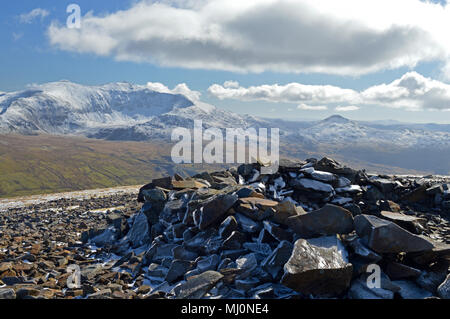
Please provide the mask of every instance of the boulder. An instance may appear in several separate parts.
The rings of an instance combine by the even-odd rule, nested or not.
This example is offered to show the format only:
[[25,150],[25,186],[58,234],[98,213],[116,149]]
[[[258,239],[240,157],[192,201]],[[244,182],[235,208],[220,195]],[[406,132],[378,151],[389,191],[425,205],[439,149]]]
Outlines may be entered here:
[[306,295],[312,294],[313,295],[329,297],[341,295],[349,286],[352,276],[352,265],[348,262],[345,249],[339,239],[335,236],[331,236],[308,240],[300,239],[295,242],[293,251],[290,258],[284,267],[284,274],[281,281],[282,284],[296,291]]
[[381,214],[381,217],[387,220],[391,221],[395,223],[401,227],[411,232],[416,233],[417,233],[417,229],[420,229],[422,225],[426,224],[427,220],[425,219],[399,213],[387,211],[381,211],[380,216]]
[[392,222],[370,215],[357,215],[354,221],[356,232],[366,246],[378,253],[418,252],[429,251],[433,249],[433,244],[426,239],[413,234],[404,229]]
[[330,194],[334,192],[334,188],[329,184],[318,181],[313,179],[303,178],[299,178],[292,181],[292,186],[297,189],[302,190],[307,190],[320,192]]
[[199,299],[203,297],[207,293],[224,277],[221,273],[214,271],[207,271],[200,274],[189,278],[186,282],[174,288],[174,292],[177,299]]
[[238,201],[238,205],[236,208],[236,210],[244,214],[248,217],[254,220],[259,221],[263,220],[273,215],[273,211],[276,206],[277,208],[278,202],[274,201],[255,197],[251,197],[247,198],[243,198]]
[[294,203],[293,202],[288,200],[284,200],[284,201],[278,204],[275,208],[275,212],[272,218],[273,221],[279,224],[286,225],[287,225],[287,219],[292,216],[295,216],[301,214],[305,214],[306,212],[300,207],[296,207]]
[[131,228],[126,237],[134,249],[147,243],[151,240],[150,235],[150,229],[146,215],[140,211],[134,218],[133,224]]
[[202,208],[200,214],[200,219],[198,227],[201,231],[216,223],[221,222],[221,220],[230,208],[236,203],[238,199],[238,195],[231,195],[225,194],[227,195],[220,195],[214,198],[205,204]]
[[309,238],[317,236],[324,236],[338,234],[344,234],[352,232],[354,228],[353,225],[353,217],[351,212],[341,207],[330,204],[327,204],[321,209],[308,213],[291,217],[289,217],[287,223],[292,230],[302,238]]
[[193,268],[194,264],[194,262],[183,260],[173,260],[169,269],[166,275],[165,280],[169,283],[171,283],[180,278],[184,276],[184,274]]

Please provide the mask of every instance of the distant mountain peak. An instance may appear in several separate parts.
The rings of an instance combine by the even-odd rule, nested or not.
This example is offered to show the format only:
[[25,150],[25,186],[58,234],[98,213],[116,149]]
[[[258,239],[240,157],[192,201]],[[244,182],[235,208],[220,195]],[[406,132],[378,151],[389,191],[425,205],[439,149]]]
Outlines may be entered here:
[[323,123],[341,123],[343,124],[351,122],[352,121],[340,115],[333,115],[321,121]]

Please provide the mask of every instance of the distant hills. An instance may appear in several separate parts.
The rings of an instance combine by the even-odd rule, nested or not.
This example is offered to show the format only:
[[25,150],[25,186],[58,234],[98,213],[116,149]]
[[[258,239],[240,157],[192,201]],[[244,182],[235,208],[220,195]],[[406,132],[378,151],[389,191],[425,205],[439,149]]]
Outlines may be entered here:
[[[282,156],[305,158],[310,157],[333,156],[350,165],[379,172],[396,174],[417,173],[450,174],[450,125],[434,124],[411,124],[394,121],[353,121],[337,114],[321,121],[290,121],[260,118],[255,115],[244,115],[233,113],[179,94],[157,92],[146,86],[127,83],[112,83],[101,86],[86,86],[66,81],[30,86],[24,91],[0,93],[0,141],[0,170],[4,180],[9,181],[14,172],[21,172],[17,182],[1,184],[5,194],[26,193],[35,193],[35,189],[46,189],[44,192],[119,185],[145,182],[154,172],[144,175],[140,179],[126,178],[144,170],[153,171],[152,165],[171,167],[160,173],[165,173],[174,168],[169,157],[170,149],[167,145],[173,128],[178,127],[192,128],[194,119],[202,119],[204,127],[235,128],[279,128]],[[81,182],[76,185],[64,185],[65,176],[64,169],[56,164],[54,168],[45,161],[39,162],[42,154],[32,147],[32,137],[26,139],[19,136],[37,135],[35,144],[40,145],[44,135],[46,141],[60,145],[61,158],[65,158],[65,167],[72,166],[77,173],[84,161],[96,161],[100,163],[93,170],[103,172],[94,179],[95,173],[86,171]],[[101,160],[111,160],[120,167],[121,174],[108,173],[101,166]],[[30,175],[50,186],[41,185],[29,190],[25,185]],[[107,157],[99,146],[89,149],[88,143],[97,144],[109,149]],[[47,159],[58,160],[56,153],[47,150]],[[23,161],[11,160],[8,155],[22,156]],[[73,139],[62,148],[64,137]],[[29,171],[24,170],[28,162],[33,164]],[[146,142],[144,148],[141,143],[133,144],[129,142]],[[144,153],[150,148],[154,148],[154,152]],[[54,172],[47,176],[43,173],[47,171]],[[66,158],[70,153],[74,161]],[[107,183],[100,175],[107,176]],[[74,138],[84,141],[75,143]],[[10,147],[17,142],[17,148]],[[138,164],[147,161],[143,167]],[[28,145],[20,149],[20,145]]]

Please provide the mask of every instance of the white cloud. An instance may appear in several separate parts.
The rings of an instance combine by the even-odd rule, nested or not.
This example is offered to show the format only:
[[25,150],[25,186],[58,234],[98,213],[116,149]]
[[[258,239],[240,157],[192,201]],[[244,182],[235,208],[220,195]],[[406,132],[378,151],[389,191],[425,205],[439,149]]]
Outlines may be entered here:
[[33,22],[35,19],[40,18],[41,20],[48,16],[49,15],[49,11],[41,8],[36,8],[30,11],[31,12],[21,14],[19,17],[20,22],[29,24]]
[[415,72],[409,72],[391,83],[372,86],[361,92],[328,85],[306,85],[298,83],[291,83],[283,86],[276,84],[270,85],[252,86],[247,88],[241,87],[227,87],[216,84],[210,86],[208,92],[215,97],[221,99],[233,99],[243,101],[265,101],[277,103],[293,103],[300,104],[298,109],[309,110],[325,107],[335,104],[341,104],[334,109],[340,111],[354,111],[359,109],[359,105],[378,106],[403,109],[412,111],[423,110],[450,110],[450,85],[442,82],[425,77]]
[[223,86],[226,88],[238,88],[239,86],[239,82],[235,81],[226,81]]
[[383,84],[371,87],[361,93],[361,97],[366,103],[381,104],[396,108],[401,108],[411,110],[433,109],[436,110],[450,110],[450,85],[439,81],[424,77],[416,72],[408,72],[400,78],[388,84]]
[[315,102],[326,103],[331,101],[338,102],[345,102],[358,98],[358,93],[350,89],[343,89],[335,86],[327,85],[306,85],[298,83],[290,83],[286,85],[277,85],[279,84],[270,85],[252,86],[248,88],[238,87],[228,87],[216,84],[209,87],[208,92],[219,99],[235,99],[244,101],[261,100],[272,102],[297,103],[305,102],[306,103],[317,103]]
[[348,105],[350,106],[338,106],[334,109],[337,111],[342,112],[346,112],[355,111],[360,109],[360,107],[356,106],[352,106]]
[[447,37],[450,26],[450,6],[419,0],[313,0],[251,0],[241,1],[219,0],[165,0],[157,2],[142,0],[135,3],[128,9],[105,15],[86,14],[83,18],[83,27],[79,29],[69,29],[53,22],[47,31],[51,44],[63,50],[114,57],[119,60],[152,62],[165,66],[249,72],[273,71],[301,73],[314,72],[333,74],[356,75],[401,67],[414,67],[418,62],[435,60],[445,62],[450,61],[450,42]]
[[184,83],[179,84],[172,89],[169,89],[168,87],[161,83],[157,82],[148,82],[147,85],[148,88],[154,91],[162,93],[179,94],[186,96],[190,100],[195,103],[200,101],[201,94],[200,92],[191,90],[188,86]]
[[326,106],[315,106],[303,104],[301,104],[297,106],[297,109],[303,110],[320,111],[326,110],[329,108]]

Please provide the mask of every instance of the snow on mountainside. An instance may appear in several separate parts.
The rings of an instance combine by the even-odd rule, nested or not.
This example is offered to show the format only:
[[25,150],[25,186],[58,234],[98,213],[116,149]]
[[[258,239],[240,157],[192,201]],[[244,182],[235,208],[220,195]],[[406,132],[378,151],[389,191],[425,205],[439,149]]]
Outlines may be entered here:
[[324,120],[311,123],[308,127],[300,129],[296,132],[302,139],[311,143],[317,143],[347,145],[359,144],[378,145],[392,144],[402,148],[413,147],[425,147],[450,148],[450,132],[441,131],[436,131],[424,130],[420,125],[412,124],[408,127],[404,125],[398,126],[392,125],[388,127],[383,127],[371,126],[367,123],[350,120],[338,115],[334,115]]
[[234,128],[280,128],[280,132],[283,136],[281,142],[309,145],[369,145],[378,146],[390,144],[400,148],[427,147],[450,149],[450,129],[448,125],[425,124],[410,124],[390,122],[384,125],[379,123],[353,121],[336,114],[322,121],[302,122],[289,122],[281,120],[263,119],[248,115],[239,115],[182,95],[155,91],[148,86],[125,83],[113,83],[100,86],[85,86],[66,81],[60,81],[41,85],[34,85],[23,91],[6,93],[0,96],[0,133],[17,133],[28,134],[39,133],[62,134],[75,134],[104,139],[141,141],[159,137],[164,138],[170,137],[172,129],[176,127],[192,128],[194,120],[203,120],[203,127]]
[[144,122],[156,116],[172,111],[177,108],[184,108],[193,106],[192,102],[184,96],[157,92],[151,90],[145,86],[134,85],[127,83],[115,83],[102,86],[85,86],[65,81],[61,81],[40,85],[35,85],[24,91],[7,93],[0,97],[0,131],[8,132],[32,133],[36,132],[57,133],[76,133],[88,129],[105,126],[116,125],[130,125]]
[[266,122],[251,116],[241,115],[216,108],[217,107],[198,101],[193,102],[185,95],[156,92],[145,86],[123,83],[113,83],[101,86],[85,86],[65,81],[61,81],[40,85],[35,85],[24,91],[7,93],[0,97],[0,133],[16,132],[24,134],[37,133],[64,134],[78,134],[93,137],[117,140],[143,140],[154,137],[168,137],[174,127],[193,127],[193,120],[202,120],[205,127],[217,127],[221,128],[234,127],[257,127]]

